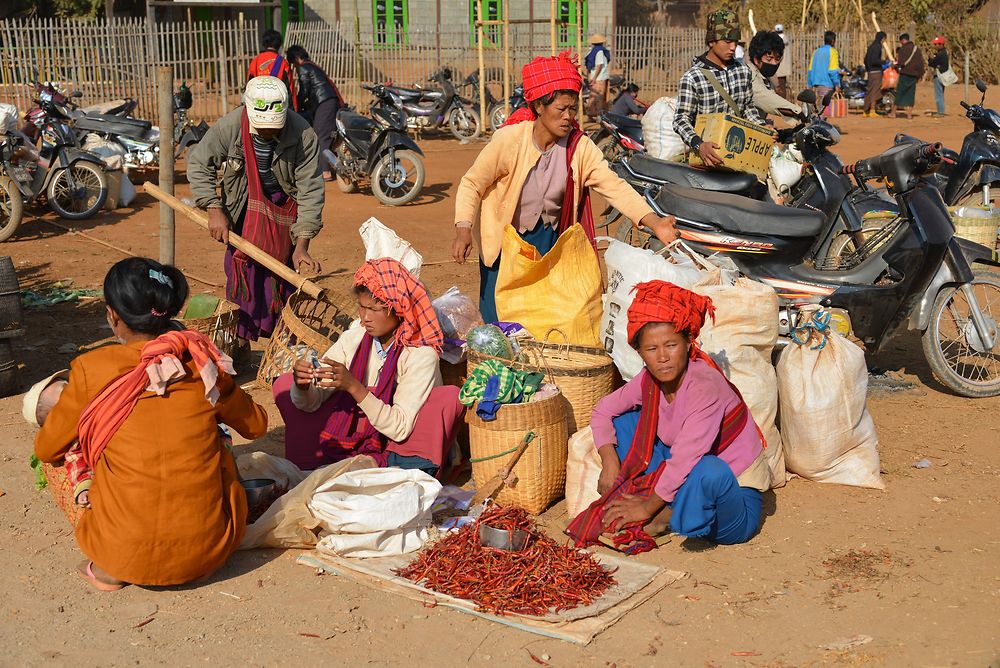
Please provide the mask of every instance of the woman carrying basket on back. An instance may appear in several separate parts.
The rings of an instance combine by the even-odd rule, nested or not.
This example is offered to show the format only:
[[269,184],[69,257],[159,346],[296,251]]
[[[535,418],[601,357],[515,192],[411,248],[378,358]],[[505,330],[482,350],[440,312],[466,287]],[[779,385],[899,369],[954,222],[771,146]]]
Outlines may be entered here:
[[576,117],[582,79],[568,51],[556,57],[538,57],[521,70],[528,106],[513,113],[477,158],[471,169],[462,178],[456,198],[454,260],[464,264],[472,250],[474,225],[480,252],[480,310],[486,322],[505,320],[518,322],[538,338],[544,337],[550,329],[559,329],[573,344],[598,345],[602,289],[589,191],[592,187],[631,220],[650,228],[664,244],[678,238],[673,217],[659,217],[629,185],[611,171],[598,148],[579,128]]

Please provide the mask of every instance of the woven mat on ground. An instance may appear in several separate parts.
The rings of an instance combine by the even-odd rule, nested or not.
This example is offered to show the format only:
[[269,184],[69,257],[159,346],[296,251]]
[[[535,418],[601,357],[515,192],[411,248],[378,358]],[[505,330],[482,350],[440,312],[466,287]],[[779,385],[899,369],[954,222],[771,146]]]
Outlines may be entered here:
[[501,616],[479,611],[473,602],[432,591],[393,574],[393,570],[405,566],[413,559],[414,555],[368,559],[349,559],[314,552],[297,557],[297,563],[349,578],[361,584],[409,598],[427,605],[440,605],[535,634],[584,645],[668,585],[687,576],[684,572],[674,571],[613,556],[600,554],[596,555],[600,562],[608,568],[618,568],[615,577],[618,583],[593,605],[542,617],[537,617],[512,614]]

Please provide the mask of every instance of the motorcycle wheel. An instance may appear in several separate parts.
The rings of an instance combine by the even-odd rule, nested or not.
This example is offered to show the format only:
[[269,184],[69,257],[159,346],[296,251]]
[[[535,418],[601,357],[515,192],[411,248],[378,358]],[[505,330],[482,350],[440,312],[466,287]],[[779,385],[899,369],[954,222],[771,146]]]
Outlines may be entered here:
[[352,193],[357,191],[357,184],[352,181],[346,179],[338,173],[335,180],[339,190],[343,193]]
[[[857,248],[853,235],[847,232],[843,232],[837,235],[830,244],[826,261],[828,266],[832,266],[834,261],[839,261],[841,257],[855,252]],[[882,229],[881,226],[864,226],[861,232],[865,240],[875,233]]]
[[15,183],[9,177],[0,177],[0,242],[6,241],[15,233],[22,219],[23,213],[23,201],[20,191]]
[[894,92],[884,92],[876,103],[876,111],[877,115],[886,116],[892,113],[895,97]]
[[[1000,344],[994,345],[992,349],[985,351],[972,322],[969,304],[959,286],[940,290],[934,302],[929,326],[922,336],[923,352],[936,379],[961,397],[982,398],[1000,395]],[[976,270],[971,284],[982,312],[995,335],[1000,314],[1000,275],[984,270]]]
[[453,135],[460,140],[468,141],[476,138],[481,134],[482,124],[479,113],[475,110],[467,107],[460,106],[453,109],[449,116],[449,126]]
[[423,162],[419,154],[409,150],[395,151],[395,165],[387,153],[376,165],[371,175],[371,185],[373,193],[380,202],[389,206],[399,206],[410,202],[418,196],[424,184],[425,174]]
[[620,144],[613,135],[607,135],[595,143],[607,162],[612,164],[621,157],[623,150]]
[[507,117],[503,103],[495,103],[489,110],[489,119],[490,127],[493,132],[496,132],[503,124],[506,121]]
[[[108,195],[107,177],[102,168],[94,163],[86,161],[79,161],[67,168],[59,170],[51,180],[46,193],[49,207],[60,216],[67,219],[78,220],[90,218],[101,209]],[[70,172],[77,185],[75,190],[71,189],[67,178]]]

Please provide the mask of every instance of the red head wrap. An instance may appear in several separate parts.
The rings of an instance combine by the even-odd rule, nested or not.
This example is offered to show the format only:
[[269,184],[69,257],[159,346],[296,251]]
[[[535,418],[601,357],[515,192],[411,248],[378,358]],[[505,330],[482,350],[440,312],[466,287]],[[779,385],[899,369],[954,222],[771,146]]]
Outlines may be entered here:
[[354,285],[366,287],[376,300],[391,307],[402,320],[394,338],[404,346],[430,346],[440,351],[444,340],[444,336],[429,296],[422,284],[397,260],[390,258],[379,258],[366,261],[357,271],[354,278]]
[[569,90],[579,93],[584,85],[578,69],[577,55],[568,50],[554,57],[537,57],[522,68],[522,76],[525,99],[528,105],[512,113],[503,126],[505,126],[536,119],[530,103],[556,91]]
[[[677,331],[687,331],[693,341],[697,338],[707,316],[714,318],[714,306],[709,298],[660,279],[637,284],[633,290],[635,297],[628,311],[628,340],[634,344],[636,335],[643,326],[649,323],[672,323]],[[692,345],[692,357],[697,356],[697,347]]]

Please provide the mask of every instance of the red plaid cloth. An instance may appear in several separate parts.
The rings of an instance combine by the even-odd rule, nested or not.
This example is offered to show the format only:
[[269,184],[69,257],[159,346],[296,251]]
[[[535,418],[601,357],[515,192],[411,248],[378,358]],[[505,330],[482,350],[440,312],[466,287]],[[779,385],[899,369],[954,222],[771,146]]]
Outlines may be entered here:
[[[645,325],[651,323],[672,323],[677,331],[687,331],[692,342],[697,339],[707,316],[714,318],[714,306],[709,298],[660,279],[637,284],[633,290],[635,296],[628,310],[628,325],[627,329],[628,341],[633,344],[638,331]],[[691,354],[692,358],[697,357],[697,347],[692,345]]]
[[578,63],[575,54],[568,50],[555,57],[537,57],[522,68],[522,75],[525,100],[530,104],[513,112],[502,126],[513,125],[524,121],[535,120],[536,116],[531,108],[530,103],[556,91],[563,90],[581,91],[583,83],[582,78],[578,70]]
[[354,278],[354,285],[366,287],[376,300],[390,306],[402,321],[395,334],[395,340],[405,346],[413,347],[422,346],[429,346],[440,352],[444,341],[444,335],[428,294],[422,284],[401,264],[397,260],[390,258],[377,258],[365,262],[357,271]]
[[81,491],[89,487],[89,485],[81,488],[82,483],[90,481],[93,476],[93,470],[88,466],[83,454],[83,450],[78,441],[67,452],[64,459],[64,467],[66,471],[66,475],[72,485],[73,499],[74,501]]

